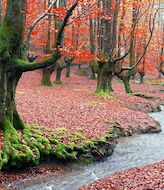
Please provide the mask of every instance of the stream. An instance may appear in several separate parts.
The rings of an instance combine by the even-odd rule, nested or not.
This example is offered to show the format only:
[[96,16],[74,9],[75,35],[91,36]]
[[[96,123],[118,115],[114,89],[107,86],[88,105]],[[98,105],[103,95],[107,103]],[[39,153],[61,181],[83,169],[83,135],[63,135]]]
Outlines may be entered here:
[[25,190],[77,190],[81,186],[85,184],[91,183],[96,180],[112,174],[113,173],[130,168],[138,166],[142,166],[158,162],[164,159],[164,106],[161,106],[162,111],[155,113],[150,113],[151,116],[160,123],[162,128],[162,132],[158,133],[149,134],[135,135],[131,137],[122,138],[118,140],[118,143],[112,155],[101,161],[95,162],[86,166],[74,166],[71,172],[66,173],[61,176],[54,176],[56,177],[51,176],[42,180],[40,183],[35,181],[25,185],[18,184],[18,189]]

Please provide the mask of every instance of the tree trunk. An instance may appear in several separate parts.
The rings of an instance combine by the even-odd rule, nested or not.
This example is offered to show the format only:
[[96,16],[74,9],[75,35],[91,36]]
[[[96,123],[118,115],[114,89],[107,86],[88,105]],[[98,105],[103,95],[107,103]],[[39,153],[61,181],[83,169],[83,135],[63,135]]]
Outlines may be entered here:
[[3,128],[4,130],[3,122],[7,120],[16,128],[21,128],[24,126],[20,125],[21,126],[15,124],[17,123],[16,121],[19,116],[17,110],[16,111],[15,98],[15,94],[17,83],[21,75],[14,77],[15,76],[10,76],[10,73],[6,72],[3,68],[0,68],[0,121],[1,125],[0,128]]
[[126,93],[127,93],[129,94],[134,92],[131,90],[130,83],[130,79],[127,77],[123,77],[122,81],[123,81]]
[[107,62],[105,63],[100,63],[99,66],[98,77],[97,84],[97,88],[95,93],[99,95],[109,94],[113,91],[112,86],[112,76],[113,78],[112,72],[113,74],[113,69],[112,65],[111,65]]
[[75,57],[73,56],[67,56],[69,57],[64,57],[64,65],[63,63],[62,68],[66,68],[66,77],[70,77],[71,64]]
[[53,86],[53,83],[51,81],[51,76],[55,69],[55,65],[48,67],[43,69],[42,77],[41,82],[42,85],[49,86]]
[[0,24],[1,26],[3,14],[2,13],[3,8],[2,5],[3,5],[2,0],[0,0]]
[[162,78],[162,74],[160,72],[158,75],[158,79],[161,79]]
[[144,83],[144,79],[145,73],[143,72],[138,73],[140,74],[140,84],[143,84]]
[[71,68],[69,64],[66,68],[66,77],[68,77],[69,79],[70,75]]
[[21,167],[23,164],[26,165],[30,163],[33,164],[38,164],[41,155],[50,153],[50,145],[48,140],[40,134],[36,132],[32,132],[31,128],[26,126],[20,117],[16,108],[15,99],[16,86],[21,75],[20,73],[16,73],[16,76],[10,74],[12,73],[6,71],[0,67],[0,129],[3,130],[4,138],[2,142],[4,142],[2,150],[0,147],[0,170],[3,168],[9,168],[10,166],[15,167]]
[[114,91],[112,87],[112,83],[113,75],[111,75],[113,74],[109,75],[108,79],[109,91],[112,92]]
[[62,69],[58,67],[56,71],[56,79],[55,84],[62,84],[61,79],[61,73]]
[[95,71],[93,67],[93,66],[90,65],[91,71],[91,79],[94,79],[92,80],[96,79],[95,72]]

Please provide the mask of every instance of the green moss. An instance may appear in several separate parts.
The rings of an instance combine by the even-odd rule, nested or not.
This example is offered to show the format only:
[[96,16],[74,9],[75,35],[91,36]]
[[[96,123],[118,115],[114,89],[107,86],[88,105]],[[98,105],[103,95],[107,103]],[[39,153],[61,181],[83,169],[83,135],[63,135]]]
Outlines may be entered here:
[[70,136],[69,137],[72,142],[78,141],[81,140],[85,140],[86,138],[80,133],[70,133]]
[[73,149],[74,147],[66,145],[65,144],[58,141],[54,139],[53,139],[51,140],[50,140],[52,144],[55,144],[56,145],[54,149],[52,149],[51,153],[56,156],[56,158],[64,160],[70,159],[73,160],[78,158],[76,157],[78,153],[75,151],[73,151]]
[[13,125],[16,129],[20,128],[18,129],[24,129],[25,126],[17,111],[15,110],[13,114]]
[[[91,160],[94,155],[94,151],[92,156],[92,150],[97,150],[99,145],[105,145],[107,142],[109,145],[109,139],[114,140],[112,139],[118,137],[117,129],[111,129],[107,135],[102,137],[97,140],[92,139],[88,139],[83,135],[79,131],[74,133],[65,129],[66,128],[60,128],[56,130],[49,132],[52,134],[47,136],[47,130],[44,131],[43,128],[35,126],[30,127],[25,125],[23,130],[16,130],[6,118],[3,122],[4,134],[5,139],[4,144],[4,149],[0,151],[0,169],[11,166],[18,167],[29,164],[39,164],[41,158],[46,158],[49,156],[56,158],[60,160],[70,160],[74,161],[82,155],[83,160]],[[65,144],[61,141],[66,135],[70,141],[69,144]]]
[[96,61],[92,61],[90,64],[91,67],[96,74],[99,70],[99,65]]
[[32,158],[32,152],[28,146],[22,144],[22,142],[21,138],[18,133],[15,129],[11,124],[8,119],[4,119],[3,123],[4,133],[4,143],[3,158],[1,162],[3,162],[3,164],[1,164],[1,168],[2,167],[7,164],[13,166],[18,165],[16,166],[20,165],[25,162],[29,162]]
[[6,61],[7,63],[8,59],[9,61],[10,55],[8,51],[9,47],[9,40],[6,34],[6,30],[5,32],[4,28],[0,27],[0,53],[2,60],[2,61]]
[[55,134],[59,135],[60,134],[65,134],[67,131],[67,129],[63,128],[58,128],[55,132]]
[[96,90],[94,93],[94,96],[101,97],[105,99],[111,99],[113,96],[113,92],[111,92],[107,90],[105,91],[101,88],[97,89]]
[[97,145],[97,141],[89,140],[87,140],[84,144],[85,147],[93,148],[94,147]]
[[50,81],[45,81],[43,82],[42,80],[41,85],[42,86],[44,86],[55,87],[56,85]]
[[105,103],[102,103],[94,101],[92,102],[88,102],[81,105],[87,106],[96,107],[100,107],[106,105]]

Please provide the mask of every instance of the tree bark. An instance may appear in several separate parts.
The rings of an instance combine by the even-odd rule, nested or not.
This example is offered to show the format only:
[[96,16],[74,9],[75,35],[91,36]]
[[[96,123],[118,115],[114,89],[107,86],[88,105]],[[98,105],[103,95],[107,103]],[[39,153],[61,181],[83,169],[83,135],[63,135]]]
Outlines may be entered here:
[[97,84],[97,88],[95,93],[99,95],[108,94],[113,91],[112,86],[112,80],[114,68],[114,63],[111,63],[111,64],[107,62],[103,62],[105,63],[99,63],[98,77]]
[[[95,53],[95,49],[94,38],[95,38],[94,35],[94,28],[93,24],[92,15],[90,15],[89,18],[89,24],[90,38],[90,53],[93,54]],[[95,71],[92,65],[92,63],[90,63],[91,73],[91,79],[95,80],[93,79],[97,78],[95,76]]]
[[143,84],[144,83],[144,79],[145,73],[143,72],[141,72],[139,73],[140,77],[140,84]]
[[[18,116],[17,109],[16,111],[15,98],[15,93],[17,84],[19,79],[21,75],[22,74],[17,74],[17,76],[13,75],[13,77],[10,72],[6,71],[7,70],[3,67],[1,67],[0,70],[0,123],[4,123],[2,122],[7,119],[13,125],[14,125],[16,118],[14,117]],[[13,126],[17,128],[22,128],[22,126]],[[2,126],[0,126],[0,127],[4,127]]]
[[51,81],[51,76],[55,69],[55,64],[51,66],[43,69],[42,75],[41,84],[45,86],[53,86],[53,83]]
[[3,5],[2,0],[0,0],[0,24],[1,26],[3,14],[2,13],[3,8],[2,5]]
[[95,72],[95,71],[92,65],[90,63],[91,73],[91,79],[94,79],[92,80],[96,79]]
[[62,69],[59,67],[61,66],[57,67],[56,74],[56,79],[55,84],[62,84],[61,79],[61,73]]
[[74,56],[67,56],[69,57],[64,57],[64,59],[65,65],[64,63],[63,68],[66,67],[66,77],[70,77],[71,65],[71,64],[75,58]]
[[131,94],[129,93],[133,93],[133,92],[130,86],[130,79],[127,77],[123,77],[122,80],[123,81],[126,93]]
[[67,65],[66,70],[66,77],[69,78],[70,76],[71,66],[69,65]]

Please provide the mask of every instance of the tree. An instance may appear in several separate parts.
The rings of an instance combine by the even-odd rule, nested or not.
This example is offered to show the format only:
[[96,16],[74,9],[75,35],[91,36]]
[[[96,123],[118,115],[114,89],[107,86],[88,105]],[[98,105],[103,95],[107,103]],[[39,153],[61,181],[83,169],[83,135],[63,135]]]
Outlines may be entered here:
[[159,16],[160,20],[159,25],[161,31],[159,45],[159,49],[160,53],[159,58],[159,62],[157,66],[157,70],[159,71],[159,76],[161,79],[161,73],[164,77],[164,28],[163,19],[161,15],[159,15],[160,17]]
[[[30,63],[27,62],[22,59],[24,53],[22,48],[23,44],[23,35],[25,23],[26,9],[26,0],[18,1],[20,0],[7,0],[7,5],[5,14],[4,18],[0,27],[0,127],[4,132],[5,139],[4,150],[0,152],[0,168],[7,164],[9,161],[11,165],[18,165],[23,162],[27,163],[31,162],[34,163],[38,162],[40,155],[40,151],[48,152],[50,149],[45,138],[41,137],[38,142],[36,138],[34,142],[30,140],[30,133],[29,131],[20,117],[17,110],[15,100],[15,94],[17,85],[22,73],[39,69],[52,65],[61,57],[60,48],[63,32],[69,18],[72,14],[73,10],[77,7],[78,1],[71,5],[66,14],[57,37],[55,49],[50,57],[47,58],[38,62]],[[18,129],[27,132],[22,136],[27,143],[23,143],[20,138],[17,131]]]
[[3,9],[2,4],[2,0],[0,0],[0,25],[2,21],[2,11]]
[[[53,83],[51,82],[51,78],[52,72],[53,74],[56,68],[56,73],[57,77],[60,77],[61,73],[60,64],[59,66],[56,62],[55,64],[49,67],[43,69],[42,77],[41,82],[42,85],[51,86],[53,86]],[[54,5],[54,10],[55,10],[61,14],[61,12],[59,12],[60,8],[63,8],[64,11],[66,8],[65,1],[61,0],[63,1],[56,1],[56,3]],[[61,27],[62,21],[60,17],[60,14],[58,18],[58,16],[55,16],[55,20],[54,29],[58,31],[59,31],[60,27]],[[51,31],[49,26],[48,29],[48,37],[46,47],[46,52],[44,53],[48,53],[51,52],[50,43],[50,39]],[[51,27],[51,16],[48,16],[48,23]],[[55,35],[54,33],[55,37],[54,39],[56,40],[56,33]],[[50,2],[49,0],[49,4],[50,6]],[[60,84],[60,82],[57,83]],[[50,11],[49,12],[50,14]]]
[[[132,18],[130,29],[131,31],[130,41],[129,58],[129,65],[132,67],[135,63],[135,53],[136,39],[134,34],[135,32],[135,25],[136,25],[139,14],[139,8],[141,8],[135,5],[137,4],[133,3]],[[134,68],[130,70],[119,74],[118,75],[116,71],[116,73],[119,78],[123,81],[125,89],[127,93],[131,93],[133,92],[130,87],[130,83],[129,82],[131,77],[136,73],[135,68]],[[123,9],[122,16],[122,22],[120,24],[120,29],[124,24],[123,25],[124,19],[124,11]],[[140,2],[141,1],[137,2],[140,3]],[[121,28],[120,31],[121,33]]]

